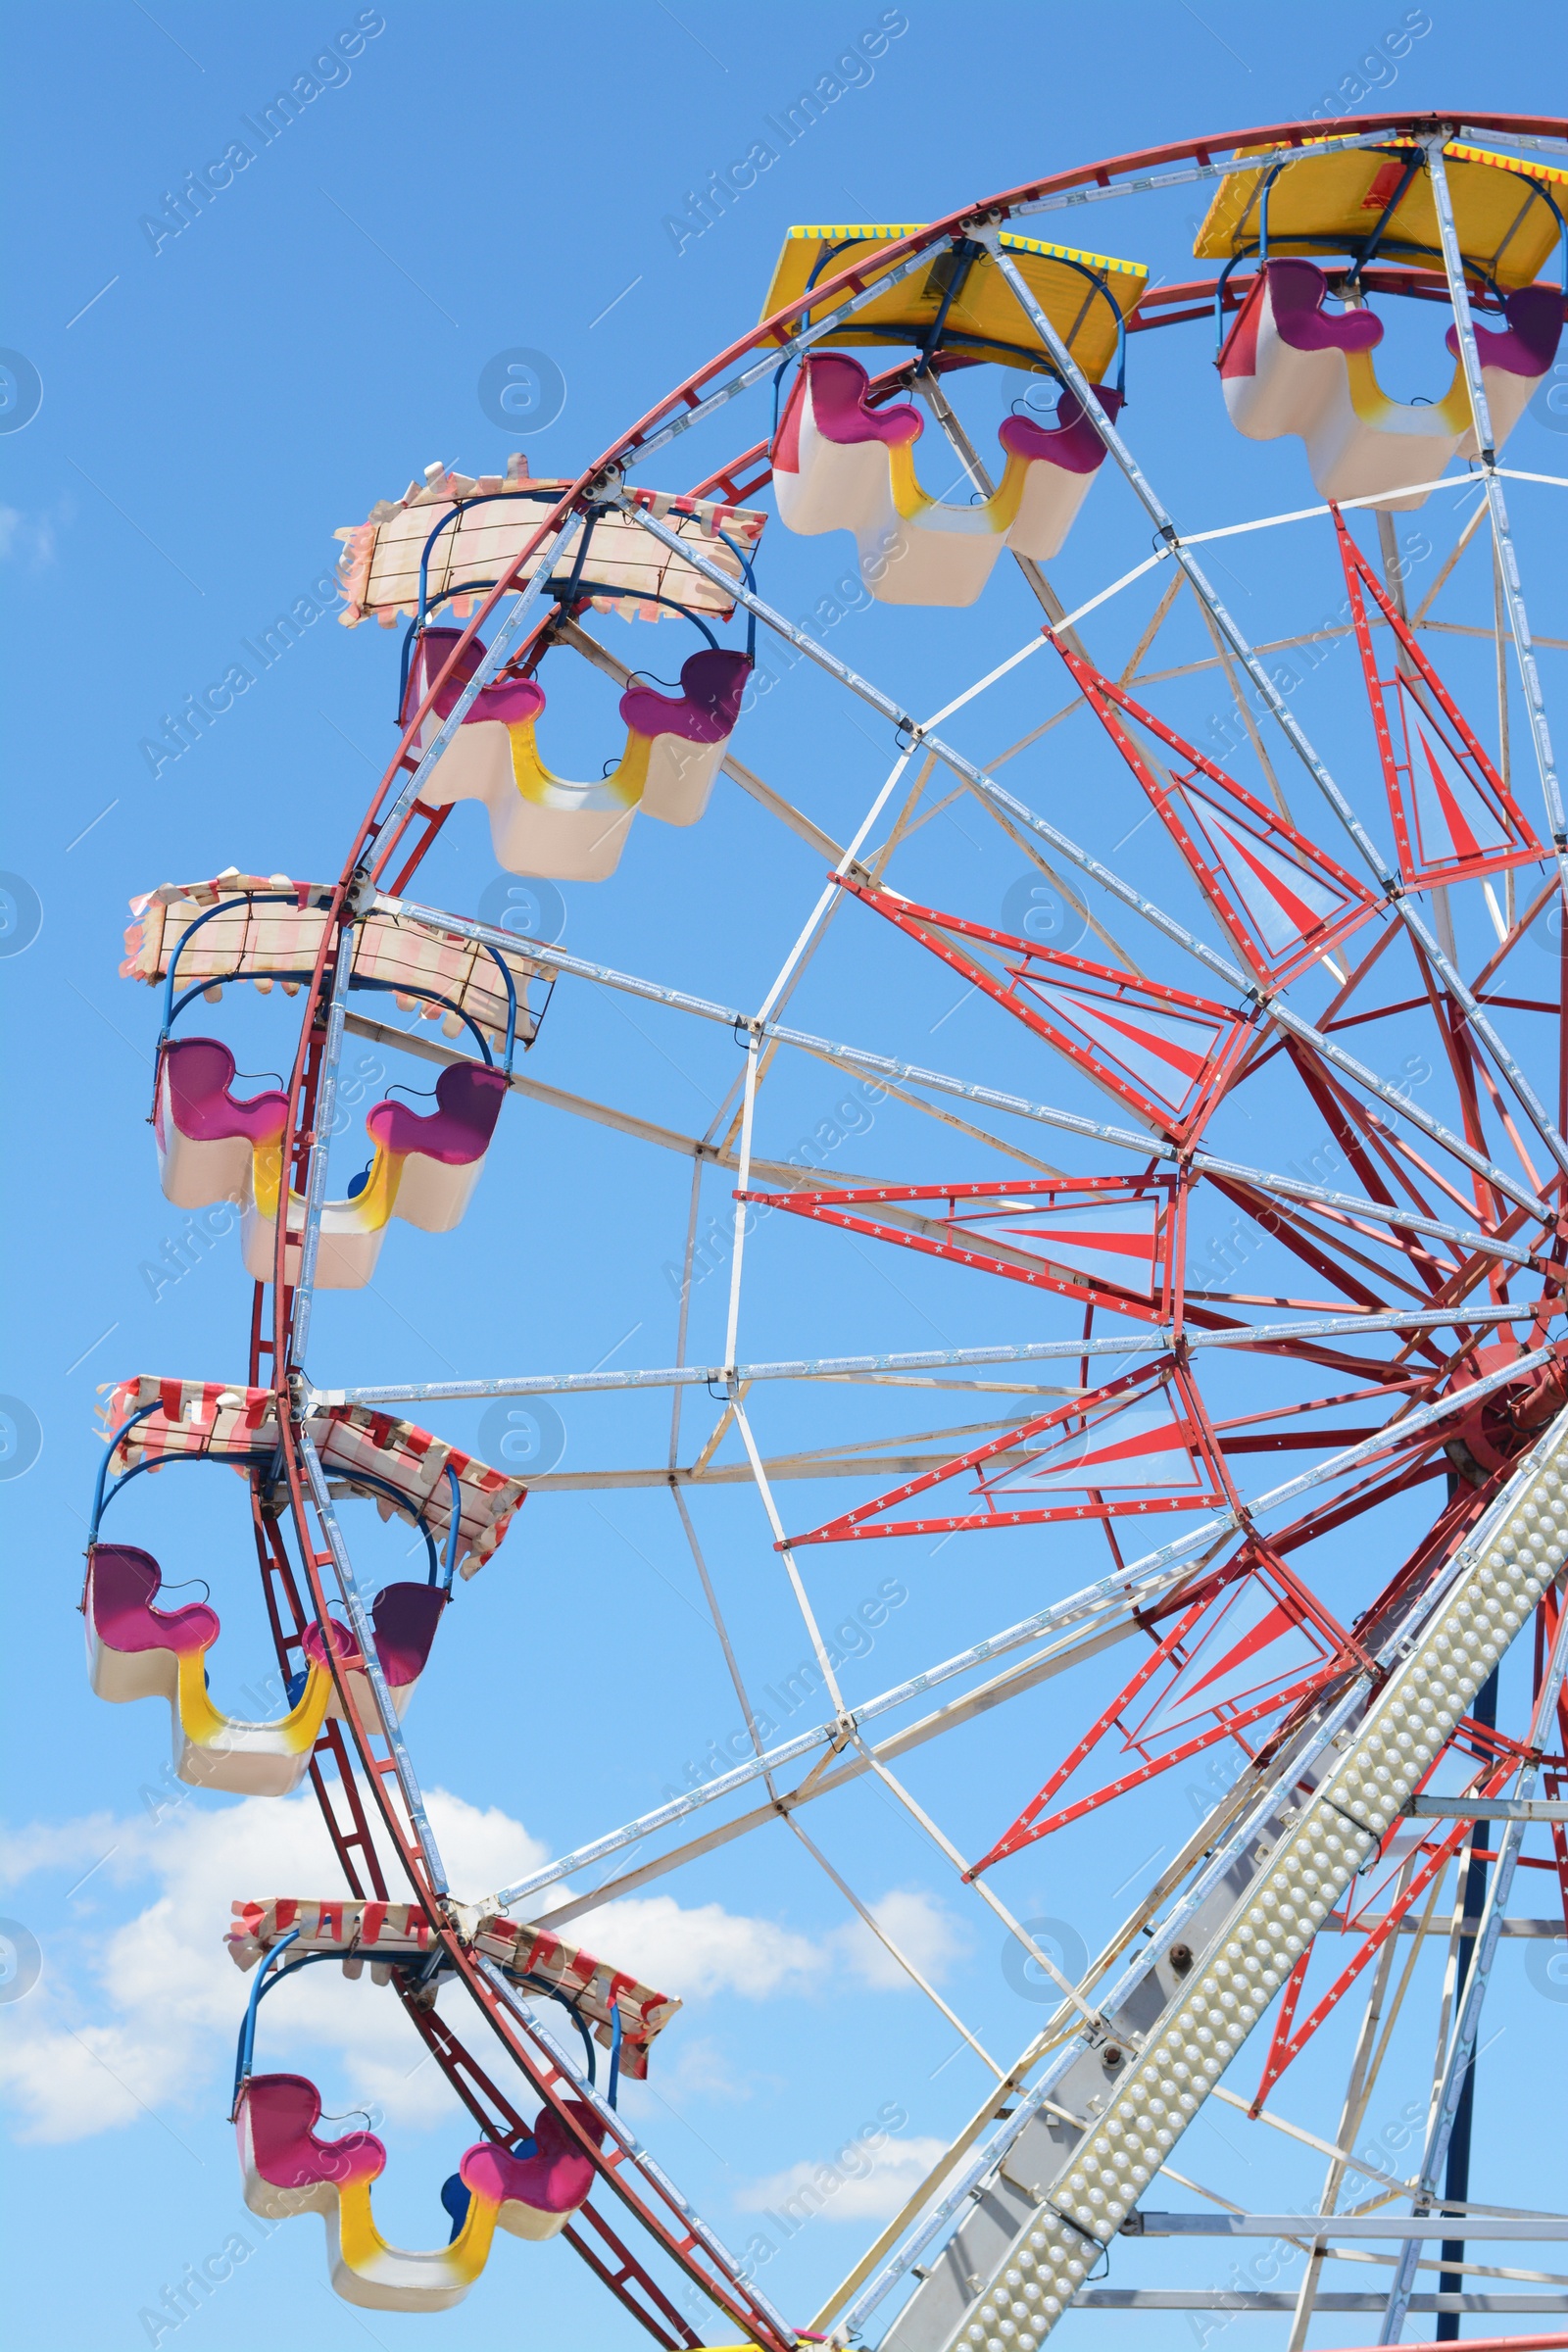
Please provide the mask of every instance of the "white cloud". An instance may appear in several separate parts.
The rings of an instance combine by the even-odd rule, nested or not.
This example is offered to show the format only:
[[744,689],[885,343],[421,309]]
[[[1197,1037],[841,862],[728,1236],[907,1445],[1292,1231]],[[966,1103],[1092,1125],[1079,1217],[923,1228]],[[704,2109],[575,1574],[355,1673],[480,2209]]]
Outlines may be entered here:
[[55,562],[56,546],[54,519],[45,512],[35,519],[13,508],[0,505],[0,560],[24,559],[34,570],[46,567]]
[[[661,2044],[655,2063],[657,2086],[665,2103],[679,2111],[688,2098],[738,2100],[751,2096],[754,2077],[738,2075],[724,2051],[714,2042],[702,2034],[683,2032],[669,2037],[669,2047]],[[621,2104],[642,2093],[642,2085],[626,2083]]]
[[[340,1885],[340,1871],[313,1798],[308,1794],[214,1807],[183,1804],[161,1819],[97,1815],[22,1830],[0,1844],[0,1880],[14,1883],[47,1870],[82,1879],[82,1894],[68,1914],[81,1924],[49,1935],[39,1985],[10,2012],[0,2047],[0,2085],[8,2089],[20,2137],[60,2143],[121,2127],[149,2109],[165,2116],[211,2106],[230,2063],[250,1978],[235,1969],[222,1942],[228,1900],[318,1894]],[[758,2003],[781,1996],[819,1997],[848,1975],[876,1990],[909,1983],[858,1920],[811,1937],[768,1920],[661,1894],[613,1900],[571,1925],[569,1935],[689,2004],[727,1995]],[[424,2128],[455,2110],[443,2074],[424,2056],[395,1999],[365,1979],[353,1989],[327,1965],[306,1969],[261,2010],[257,2064],[315,2073],[330,2104],[376,2105],[392,2125]],[[546,1859],[546,1848],[510,1814],[435,1789],[427,1797],[431,1824],[455,1886],[491,1888],[524,1876]],[[928,1894],[906,1887],[874,1906],[892,1935],[933,1976],[961,1948],[956,1924]],[[672,2029],[669,2061],[678,2062],[690,2038],[691,2089],[716,2090],[725,2078],[716,2053],[703,2059],[688,2018]],[[111,1918],[123,1887],[141,1907]],[[904,2160],[890,2149],[879,2158],[875,2180]],[[457,2023],[462,1994],[442,1996]]]
[[[236,1970],[222,1942],[227,1899],[313,1894],[340,1885],[339,1867],[313,1798],[308,1794],[286,1799],[252,1798],[219,1809],[182,1808],[162,1822],[101,1818],[22,1832],[6,1852],[12,1878],[101,1860],[102,1881],[158,1883],[157,1897],[122,1924],[50,1938],[39,1987],[10,2016],[0,2070],[24,2138],[63,2142],[122,2126],[142,2111],[210,2102],[218,2071],[227,2063],[251,1980]],[[260,2065],[313,2065],[316,2052],[331,2053],[332,2075],[356,2101],[379,2106],[390,2121],[426,2126],[452,2110],[454,2099],[438,2068],[425,2062],[394,1998],[368,1984],[350,1993],[334,1968],[307,1969],[262,2010],[257,2043]],[[494,1886],[537,1866],[546,1849],[499,1808],[481,1809],[437,1788],[427,1796],[432,1829],[457,1885]]]
[[[931,1984],[940,1984],[951,1966],[970,1950],[970,1939],[959,1921],[932,1896],[921,1888],[899,1888],[867,1906],[884,1932]],[[861,1981],[873,1989],[910,1989],[910,1980],[889,1949],[858,1919],[839,1931],[836,1937],[847,1961]]]
[[592,1949],[611,1953],[655,1987],[690,2000],[727,1991],[758,2000],[783,1991],[808,1991],[823,1982],[828,1958],[823,1945],[766,1920],[728,1913],[716,1902],[687,1909],[669,1895],[622,1898],[579,1918],[569,1932]]
[[0,1885],[13,1886],[43,1870],[90,1869],[103,1860],[118,1841],[125,1826],[106,1811],[57,1824],[32,1824],[16,1831],[0,1829]]
[[78,2029],[58,2026],[29,2010],[0,2045],[0,2082],[20,2122],[19,2138],[47,2141],[73,2140],[133,2122],[139,2113],[168,2099],[168,2084],[161,2071],[162,2054],[150,2038],[131,2039],[117,2031],[86,2025]]
[[[762,1919],[734,1915],[715,1903],[688,1909],[669,1896],[622,1898],[578,1918],[570,1932],[591,1948],[612,1952],[654,1985],[692,2000],[725,1991],[756,1999],[818,1989],[847,1973],[874,1990],[913,1990],[907,1973],[858,1918],[810,1938]],[[932,1983],[939,1982],[953,1962],[971,1948],[961,1923],[923,1888],[897,1888],[867,1906],[888,1935]]]
[[835,2221],[887,2220],[897,2213],[946,2151],[949,2143],[938,2137],[919,2136],[908,2139],[892,2139],[874,2150],[854,2139],[825,2159],[804,2160],[740,2191],[737,2201],[746,2211],[784,2211],[795,2223],[818,2214]]

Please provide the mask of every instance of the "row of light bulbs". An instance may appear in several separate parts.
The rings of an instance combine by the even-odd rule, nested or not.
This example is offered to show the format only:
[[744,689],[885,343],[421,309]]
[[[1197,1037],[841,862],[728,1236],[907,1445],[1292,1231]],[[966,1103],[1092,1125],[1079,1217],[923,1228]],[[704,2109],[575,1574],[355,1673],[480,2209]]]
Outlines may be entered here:
[[974,2315],[959,2330],[952,2352],[1033,2352],[1071,2301],[1099,2251],[1131,2210],[1355,1871],[1364,1864],[1568,1555],[1568,1474],[1553,1457],[1522,1472],[1517,1499],[1505,1501],[1480,1558],[1461,1573],[1408,1659],[1389,1678],[1330,1779],[1315,1790],[1222,1944],[1193,1976],[1161,2027],[1116,2084],[1110,2108],[1081,2141],[1037,2222],[1006,2258]]

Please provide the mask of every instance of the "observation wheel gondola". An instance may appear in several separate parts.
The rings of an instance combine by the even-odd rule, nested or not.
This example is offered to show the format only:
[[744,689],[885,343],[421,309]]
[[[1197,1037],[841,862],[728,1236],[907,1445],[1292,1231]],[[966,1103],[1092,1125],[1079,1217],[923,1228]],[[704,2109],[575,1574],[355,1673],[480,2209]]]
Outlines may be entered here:
[[[444,2311],[466,2296],[503,2233],[565,2241],[667,2352],[737,2334],[770,2352],[812,2339],[903,2352],[1034,2352],[1070,2309],[1179,2310],[1180,2293],[1104,2282],[1126,2240],[1200,2228],[1157,2207],[1187,2130],[1216,2098],[1324,2158],[1296,2292],[1228,2305],[1289,2310],[1292,2352],[1322,2314],[1367,2309],[1386,2343],[1415,2315],[1568,2307],[1478,2291],[1470,2152],[1480,2019],[1522,1870],[1568,1915],[1568,833],[1533,616],[1554,590],[1521,563],[1514,511],[1568,485],[1509,464],[1506,442],[1556,361],[1568,295],[1568,124],[1551,119],[1393,117],[1256,129],[1060,172],[932,224],[792,227],[760,321],[568,481],[435,467],[343,532],[344,620],[401,628],[397,752],[332,883],[230,870],[134,900],[124,974],[163,992],[153,1120],[163,1191],[183,1207],[235,1202],[251,1300],[244,1383],[138,1374],[112,1392],[83,1594],[94,1691],[170,1704],[180,1778],[231,1793],[315,1792],[344,1875],[337,1891],[235,1890],[228,1947],[250,1980],[232,2103],[247,2200],[264,2215],[322,2214],[335,2291],[367,2308]],[[675,1399],[668,1465],[617,1478],[669,1489],[749,1731],[731,1762],[496,1891],[450,1884],[402,1723],[458,1597],[507,1539],[531,1486],[410,1419],[462,1399],[638,1391]],[[978,2107],[819,2311],[788,2320],[632,2129],[618,2103],[682,2002],[564,1935],[572,1919],[759,1835],[797,1845],[982,2069]],[[322,1389],[309,1365],[315,1293],[364,1290],[407,1224],[440,1237],[463,1221],[515,1093],[686,1154],[694,1167],[672,1364]],[[829,870],[757,916],[777,975],[753,1004],[642,976],[408,894],[447,825],[516,873],[591,886],[639,856],[639,819],[698,827],[725,778]],[[479,2130],[442,2190],[448,2241],[406,2253],[375,2228],[376,2136],[322,2137],[317,2085],[254,2064],[284,1978],[324,1960],[393,1995]],[[798,1818],[867,1788],[1054,1993],[1044,2028],[1002,2065]],[[164,1604],[161,1560],[100,1530],[125,1482],[177,1461],[241,1471],[284,1704],[265,1723],[224,1715],[207,1685],[220,1611]],[[693,1139],[523,1073],[558,986],[636,1000],[741,1048],[742,1069],[707,1134]],[[1090,1961],[1066,1969],[1018,1894],[1020,1859],[1195,1759],[1227,1757],[1210,1808]],[[955,647],[968,682],[927,719],[777,606],[766,573],[781,537],[849,534],[863,606],[900,610],[918,660]],[[706,1560],[689,1491],[728,1480],[755,1491],[754,1547],[808,1642],[825,1720],[779,1737]],[[1226,524],[1168,509],[1130,433],[1129,390],[1171,350],[1184,396],[1229,417],[1232,481],[1274,440],[1283,504]],[[804,661],[890,760],[832,831],[741,759],[763,690]],[[934,1557],[962,1639],[888,1689],[832,1637],[833,1565],[865,1543]],[[1354,2152],[1445,1886],[1453,1906],[1431,2085],[1408,2178]],[[828,1304],[851,1248],[936,1298],[981,1301],[1012,1339],[844,1353]],[[771,1111],[792,1056],[808,1056],[891,1105],[876,1178],[804,1160]],[[1034,234],[1095,205],[1118,224],[1189,186],[1212,190],[1193,251],[1215,274],[1151,291],[1149,267]],[[439,1064],[430,1109],[388,1095],[365,1118],[368,1162],[328,1198],[347,1034]],[[584,782],[546,766],[548,691],[575,658],[618,688],[624,747]],[[298,1001],[292,1065],[247,1096],[229,1043],[179,1024],[235,984]],[[1257,644],[1215,585],[1217,546],[1269,533],[1303,551]],[[944,791],[1049,900],[1002,907],[922,830]],[[418,1531],[424,1566],[367,1597],[338,1513],[356,1495]],[[731,1198],[721,1345],[705,1360],[692,1312],[704,1175]],[[1000,1417],[889,1438],[876,1390],[910,1385],[1002,1396]],[[1344,2002],[1361,2014],[1348,2081],[1308,2131],[1272,2109],[1275,2084],[1314,2080]],[[798,1025],[849,936],[889,1024]],[[1431,343],[1437,397],[1392,400],[1374,362],[1397,303]],[[671,682],[620,662],[592,625],[600,615],[698,635]],[[972,1005],[968,1069],[931,1068],[926,997],[940,974]],[[1027,1725],[956,1793],[926,1762],[1001,1723]],[[1376,2295],[1330,2293],[1323,2269],[1382,2232]],[[973,756],[970,727],[1016,698],[1030,727],[1000,760]],[[1024,1578],[1024,1610],[998,1631],[983,1599],[988,1561]],[[1396,517],[1419,513],[1435,572],[1418,599]],[[1027,792],[996,771],[1064,724]],[[759,1265],[784,1269],[789,1309],[753,1307]],[[1336,618],[1302,618],[1316,565],[1335,581]],[[799,1356],[759,1355],[758,1328],[805,1335]],[[682,1462],[681,1398],[714,1402]],[[1220,681],[1234,721],[1194,716]]]

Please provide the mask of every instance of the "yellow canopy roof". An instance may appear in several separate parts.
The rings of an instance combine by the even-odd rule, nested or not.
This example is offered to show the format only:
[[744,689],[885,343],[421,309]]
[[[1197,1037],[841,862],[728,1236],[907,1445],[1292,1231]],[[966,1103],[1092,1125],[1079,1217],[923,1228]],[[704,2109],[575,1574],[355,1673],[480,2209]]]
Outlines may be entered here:
[[[1532,283],[1552,252],[1560,231],[1550,204],[1531,181],[1549,187],[1559,208],[1568,196],[1568,172],[1454,142],[1444,149],[1461,254],[1506,289]],[[1267,243],[1269,255],[1353,252],[1376,227],[1414,149],[1414,142],[1391,138],[1386,147],[1304,156],[1284,166],[1268,189]],[[1193,249],[1196,257],[1223,259],[1255,253],[1259,245],[1262,171],[1237,170],[1223,178]],[[1441,242],[1428,173],[1417,171],[1385,226],[1377,258],[1442,267]]]
[[[1130,316],[1148,288],[1148,266],[1005,233],[1000,241],[1091,381],[1100,381],[1115,353],[1118,319]],[[987,253],[971,265],[945,319],[942,347],[1027,370],[1038,365],[1038,345],[1026,314]],[[789,229],[760,315],[766,318],[816,281],[831,279],[851,265],[914,232],[923,224],[809,224]],[[909,344],[931,326],[959,264],[950,244],[933,247],[926,266],[863,305],[833,338],[835,344]],[[812,323],[845,297],[841,295],[810,310]]]

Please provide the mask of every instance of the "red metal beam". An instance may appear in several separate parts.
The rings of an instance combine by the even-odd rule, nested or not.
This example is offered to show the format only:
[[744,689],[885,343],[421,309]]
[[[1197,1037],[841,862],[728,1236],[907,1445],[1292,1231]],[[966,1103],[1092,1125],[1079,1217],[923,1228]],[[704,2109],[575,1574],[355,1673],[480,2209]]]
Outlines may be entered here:
[[[1332,514],[1350,604],[1352,621],[1403,877],[1408,884],[1486,875],[1508,866],[1539,860],[1547,854],[1402,615],[1359,551],[1337,506]],[[1399,693],[1399,668],[1386,678],[1380,675],[1365,605],[1366,592],[1371,595],[1411,671],[1418,676],[1456,734],[1496,805],[1505,828],[1512,827],[1516,845],[1501,853],[1483,852],[1446,860],[1422,860],[1411,829],[1416,820],[1414,779],[1408,760],[1398,760],[1389,720],[1389,698]],[[1412,805],[1408,807],[1399,779],[1402,767]]]
[[[612,2126],[603,2146],[583,2128],[573,2094],[575,2084],[534,2034],[526,2018],[481,1968],[459,1932],[431,1880],[413,1824],[404,1813],[391,1753],[375,1754],[375,1740],[385,1739],[379,1727],[363,1721],[346,1675],[333,1652],[330,1661],[339,1706],[352,1734],[354,1749],[403,1871],[433,1923],[448,1959],[469,1996],[534,2091],[549,2105],[572,2141],[662,2251],[721,2312],[765,2352],[793,2352],[793,2336],[780,2330],[735,2268],[719,2257],[695,2228],[661,2173],[643,2163]],[[299,1430],[291,1412],[281,1419],[281,1455],[310,1590],[318,1619],[327,1613],[322,1571],[331,1565],[331,1552],[315,1527],[315,1508],[307,1484]]]
[[[1568,2345],[1568,2332],[1525,2335],[1463,2338],[1464,2352],[1562,2352]],[[1450,2342],[1431,2341],[1412,2343],[1401,2340],[1399,2352],[1451,2352]],[[1387,2346],[1356,2347],[1354,2352],[1387,2352]]]
[[1220,1487],[1187,1496],[1121,1503],[1097,1502],[1037,1511],[996,1512],[877,1525],[864,1524],[872,1514],[974,1469],[1016,1446],[1086,1413],[1094,1405],[1168,1383],[1175,1389],[1192,1423],[1194,1388],[1184,1366],[1173,1356],[1164,1356],[1027,1422],[1018,1428],[935,1467],[808,1533],[782,1540],[774,1548],[894,1535],[1082,1521],[1216,1508],[1234,1499]]
[[[1072,1189],[1047,1182],[1009,1187],[919,1187],[867,1190],[838,1196],[799,1192],[735,1191],[735,1200],[765,1205],[982,1271],[1154,1323],[1168,1321],[1168,1276],[1158,1298],[1142,1298],[1049,1259],[1024,1267],[978,1249],[851,1213],[835,1201],[913,1200],[950,1201],[992,1191],[1013,1196]],[[968,1239],[970,1229],[945,1219]],[[1170,1181],[1157,1178],[1146,1181],[1157,1185]]]
[[[1236,951],[1257,978],[1277,987],[1319,961],[1363,925],[1376,910],[1380,901],[1327,854],[1067,645],[1053,637],[1057,653],[1169,833]],[[1198,777],[1238,805],[1242,818],[1280,843],[1283,855],[1329,882],[1347,903],[1340,914],[1299,935],[1299,946],[1280,958],[1263,950],[1232,881],[1197,837],[1184,812],[1180,795]],[[1171,781],[1158,775],[1123,721],[1125,714],[1187,763],[1185,772]]]
[[[1335,1669],[1329,1666],[1264,1700],[1222,1721],[1210,1729],[1032,1827],[1005,1848],[1007,1853],[1019,1851],[1166,1771],[1275,1713],[1310,1697],[1331,1680]],[[996,1851],[966,1871],[965,1878],[972,1878],[1004,1854]]]
[[[829,878],[918,941],[1066,1057],[1084,1073],[1173,1141],[1193,1142],[1229,1083],[1251,1033],[1251,1013],[1071,956],[1041,948],[1022,938],[910,902],[842,873]],[[1196,1081],[1196,1100],[1180,1114],[1139,1090],[1016,994],[1017,985],[1054,972],[1079,978],[1119,995],[1128,1018],[1134,1021],[1141,998],[1214,1024],[1223,1037]],[[986,967],[956,945],[954,935],[979,939],[1024,960],[1005,986]]]
[[1179,1647],[1182,1640],[1202,1615],[1214,1592],[1211,1588],[1186,1609],[1175,1628],[1163,1638],[1118,1693],[993,1847],[963,1874],[968,1881],[1016,1848],[1045,1806],[1113,1725],[1117,1724],[1122,1711]]

